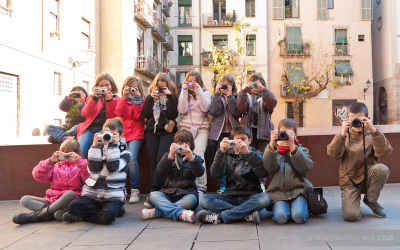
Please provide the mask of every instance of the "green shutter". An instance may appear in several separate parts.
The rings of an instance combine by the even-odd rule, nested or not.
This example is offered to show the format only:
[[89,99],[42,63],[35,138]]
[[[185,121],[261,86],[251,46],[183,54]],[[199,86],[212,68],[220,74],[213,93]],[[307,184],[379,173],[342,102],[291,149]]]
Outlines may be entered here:
[[352,69],[350,65],[350,62],[346,61],[342,62],[336,62],[335,65],[336,75],[353,75],[353,73]]
[[190,0],[179,0],[178,3],[179,6],[192,6],[192,1]]
[[[296,85],[303,84],[302,79],[303,81],[304,74],[303,70],[302,63],[290,63],[287,65],[288,69],[288,77],[291,85],[296,84]],[[297,86],[295,88],[297,91]],[[292,90],[293,92],[293,89]]]
[[228,39],[227,35],[213,35],[213,41],[227,41]]
[[247,35],[246,38],[246,40],[256,40],[256,35]]
[[299,27],[286,27],[286,33],[287,45],[287,49],[288,53],[302,52],[302,45],[301,32],[301,28]]
[[192,36],[190,35],[179,35],[178,38],[178,42],[192,42]]
[[335,38],[336,44],[347,44],[347,30],[345,29],[336,29],[335,32]]

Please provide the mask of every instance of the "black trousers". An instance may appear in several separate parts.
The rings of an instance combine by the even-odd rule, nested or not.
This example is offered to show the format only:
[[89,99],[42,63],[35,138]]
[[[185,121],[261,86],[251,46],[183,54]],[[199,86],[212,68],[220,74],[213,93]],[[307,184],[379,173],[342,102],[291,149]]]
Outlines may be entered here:
[[70,203],[69,208],[69,213],[73,215],[83,217],[86,221],[98,224],[110,224],[114,221],[117,216],[120,209],[125,203],[118,199],[109,199],[101,201],[97,201],[89,197],[82,196],[82,197],[76,199]]

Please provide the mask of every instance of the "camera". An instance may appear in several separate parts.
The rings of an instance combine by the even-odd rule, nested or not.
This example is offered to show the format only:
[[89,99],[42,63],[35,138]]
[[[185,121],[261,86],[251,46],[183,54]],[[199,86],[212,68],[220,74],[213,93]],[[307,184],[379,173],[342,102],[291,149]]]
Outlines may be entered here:
[[99,89],[99,94],[102,95],[104,95],[108,93],[108,91],[107,87],[97,87],[98,91]]
[[228,89],[228,84],[221,84],[221,89]]
[[70,160],[72,157],[72,155],[68,153],[64,153],[60,155],[59,156],[58,160],[61,161],[66,160]]
[[229,140],[229,149],[233,149],[237,147],[237,141],[235,140]]
[[256,112],[252,112],[250,118],[251,123],[256,125],[257,123],[258,125],[258,113]]
[[188,87],[189,88],[194,88],[194,83],[192,82],[184,82],[184,85],[185,83]]
[[362,126],[363,123],[362,122],[359,118],[356,118],[351,121],[352,123],[352,127],[353,127],[357,128]]
[[278,140],[276,141],[285,141],[289,140],[289,137],[286,131],[287,130],[281,130],[283,131],[278,131]]
[[81,96],[82,95],[78,92],[73,92],[72,94],[72,98],[80,98]]
[[133,94],[137,92],[137,89],[135,88],[128,87],[128,89],[129,93]]
[[158,93],[164,93],[164,88],[160,87],[158,87]]
[[112,141],[113,134],[111,133],[109,128],[107,127],[106,127],[104,132],[102,136],[102,140],[103,144],[111,143]]
[[250,82],[251,88],[258,88],[258,82]]
[[179,145],[179,147],[176,151],[176,153],[177,153],[181,154],[185,152],[185,145]]

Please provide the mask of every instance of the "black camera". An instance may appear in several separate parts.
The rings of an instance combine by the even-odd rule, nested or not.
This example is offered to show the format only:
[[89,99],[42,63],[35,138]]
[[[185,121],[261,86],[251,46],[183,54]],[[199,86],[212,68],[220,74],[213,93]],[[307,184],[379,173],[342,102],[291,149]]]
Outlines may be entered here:
[[158,93],[164,93],[164,88],[160,87],[158,87]]
[[72,98],[80,98],[81,96],[81,94],[79,93],[75,92],[73,93],[72,94]]
[[357,128],[362,126],[362,121],[358,118],[356,118],[352,120],[352,127],[353,127]]
[[256,112],[252,112],[250,118],[252,123],[256,125],[258,124],[258,113]]
[[221,89],[228,89],[228,84],[221,84]]
[[276,141],[285,141],[289,140],[289,137],[286,131],[287,130],[281,130],[283,131],[278,131],[278,140]]

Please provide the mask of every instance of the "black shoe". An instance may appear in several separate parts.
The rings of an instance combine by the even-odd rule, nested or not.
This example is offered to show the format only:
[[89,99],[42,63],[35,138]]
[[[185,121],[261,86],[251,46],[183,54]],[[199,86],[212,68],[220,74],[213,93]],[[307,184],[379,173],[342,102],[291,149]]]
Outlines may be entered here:
[[150,202],[150,194],[148,194],[144,203],[144,205],[147,209],[151,209],[156,207]]
[[121,206],[119,211],[117,217],[123,217],[126,212],[126,210],[124,206]]
[[221,221],[221,219],[219,215],[208,210],[202,210],[198,212],[196,216],[196,220],[200,223],[217,224],[219,224]]
[[53,219],[53,215],[48,213],[48,207],[44,207],[39,211],[28,213],[21,213],[13,217],[13,222],[16,224],[24,224],[38,222]]
[[62,218],[63,221],[68,222],[79,222],[83,221],[83,218],[79,216],[75,216],[73,215],[68,212],[66,214],[65,212]]

